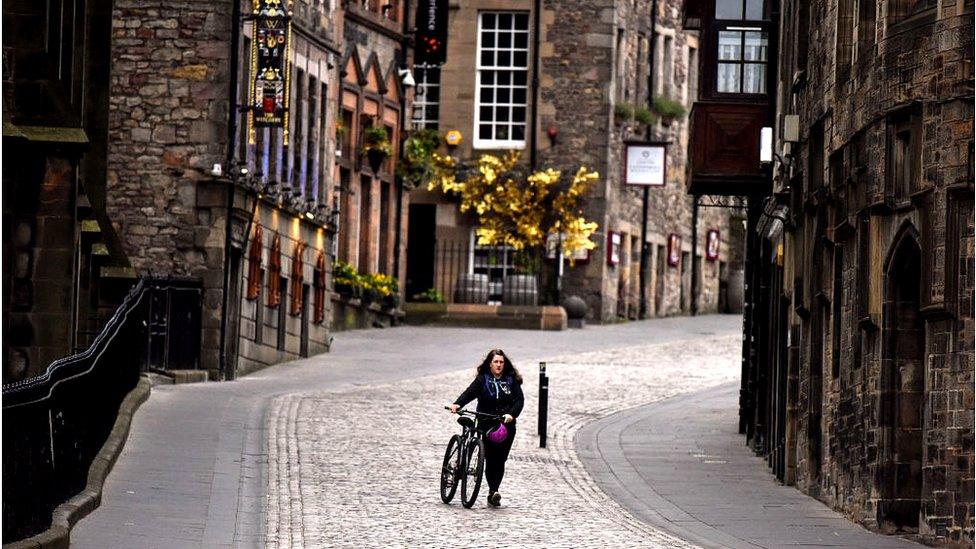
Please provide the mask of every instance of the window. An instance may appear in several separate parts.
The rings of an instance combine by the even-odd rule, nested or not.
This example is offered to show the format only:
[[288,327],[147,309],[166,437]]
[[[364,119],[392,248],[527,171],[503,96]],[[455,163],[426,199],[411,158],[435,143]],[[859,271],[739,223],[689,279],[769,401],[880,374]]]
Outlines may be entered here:
[[869,57],[870,51],[875,42],[876,36],[876,6],[874,0],[856,0],[854,27],[853,31],[854,47],[852,59],[855,61]]
[[294,97],[295,101],[293,115],[291,119],[291,131],[289,153],[289,166],[290,176],[288,180],[292,189],[301,189],[304,183],[304,163],[301,158],[304,151],[305,121],[304,113],[307,112],[306,84],[305,71],[299,68],[294,79]]
[[319,184],[316,167],[318,160],[316,155],[319,136],[316,132],[317,128],[317,118],[321,117],[319,110],[319,99],[317,95],[319,88],[317,79],[309,74],[307,90],[307,103],[305,112],[307,119],[305,135],[305,148],[303,172],[302,178],[303,182],[303,196],[308,200],[313,200],[317,197]]
[[891,0],[888,5],[888,12],[892,23],[897,23],[919,13],[935,8],[937,4],[936,0]]
[[306,245],[300,241],[295,244],[291,268],[291,284],[290,315],[297,316],[301,314],[304,305],[302,287],[304,279],[304,252]]
[[808,178],[809,186],[806,192],[812,192],[817,190],[823,186],[824,166],[824,138],[823,125],[822,121],[819,121],[810,128],[807,151],[808,169]]
[[251,300],[255,300],[260,296],[260,292],[263,280],[262,258],[263,250],[263,230],[260,224],[256,224],[249,249],[248,262],[248,282],[246,299]]
[[318,187],[315,196],[316,200],[320,203],[325,203],[328,197],[329,167],[327,160],[329,151],[330,141],[328,137],[327,125],[328,119],[328,91],[327,84],[320,83],[319,110],[320,115],[318,119],[319,125],[318,133],[319,137],[319,146],[318,153],[320,159],[318,165]]
[[319,251],[316,261],[313,277],[313,290],[314,295],[313,324],[323,324],[325,317],[325,302],[326,290],[325,257],[324,252]]
[[527,101],[528,49],[528,29],[529,17],[527,13],[500,12],[481,12],[479,16],[479,27],[477,55],[477,93],[475,109],[475,148],[522,148],[525,144]]
[[768,54],[768,33],[759,29],[729,26],[724,30],[719,30],[718,47],[718,67],[717,90],[720,93],[762,94],[766,92],[766,78]]
[[662,70],[662,95],[667,98],[671,98],[672,92],[673,76],[674,72],[673,53],[673,37],[669,36],[664,36],[664,44]]
[[415,65],[414,74],[417,84],[413,106],[412,121],[414,129],[439,129],[439,103],[441,70],[439,66],[433,65]]
[[686,89],[686,93],[689,103],[693,103],[697,98],[698,92],[698,71],[699,65],[698,50],[695,48],[689,48],[688,59],[688,80]]
[[836,88],[841,89],[841,84],[849,78],[852,58],[852,49],[855,24],[854,19],[855,0],[840,0],[838,4],[835,44],[835,70]]
[[625,29],[618,27],[616,38],[616,76],[615,80],[616,92],[616,101],[621,104],[627,100],[627,78],[625,62],[627,56],[625,50],[626,46],[625,37]]
[[280,304],[281,298],[281,285],[280,281],[281,265],[281,252],[280,235],[275,234],[273,238],[270,250],[269,269],[268,285],[267,306],[270,308],[276,308]]
[[755,21],[765,19],[765,4],[764,0],[716,0],[715,7],[715,20],[744,20]]
[[896,200],[903,200],[908,198],[917,188],[918,171],[920,151],[918,144],[920,133],[920,128],[916,128],[918,117],[909,113],[896,116],[889,121],[887,150],[889,179],[889,191]]

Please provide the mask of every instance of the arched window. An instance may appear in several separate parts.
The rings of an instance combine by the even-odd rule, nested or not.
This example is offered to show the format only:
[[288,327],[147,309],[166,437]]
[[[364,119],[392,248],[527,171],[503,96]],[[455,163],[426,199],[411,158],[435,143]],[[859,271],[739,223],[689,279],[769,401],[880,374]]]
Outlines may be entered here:
[[320,324],[324,323],[325,313],[326,281],[325,258],[324,252],[319,251],[316,261],[314,272],[313,287],[314,285],[314,303],[313,324]]
[[298,241],[295,245],[292,259],[291,272],[291,282],[290,315],[297,316],[301,314],[303,305],[303,281],[304,263],[303,259],[306,246],[304,242]]
[[270,250],[268,286],[267,306],[270,308],[275,308],[280,304],[281,298],[280,278],[281,274],[281,252],[280,235],[275,234],[273,238]]
[[256,224],[254,230],[249,249],[248,262],[248,281],[246,298],[249,300],[255,300],[260,296],[263,276],[262,267],[263,241],[263,229],[260,224]]

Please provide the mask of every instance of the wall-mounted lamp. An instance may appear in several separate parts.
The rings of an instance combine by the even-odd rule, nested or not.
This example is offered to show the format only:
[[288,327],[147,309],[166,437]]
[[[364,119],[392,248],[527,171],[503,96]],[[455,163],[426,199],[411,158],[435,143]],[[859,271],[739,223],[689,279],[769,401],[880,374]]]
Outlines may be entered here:
[[411,88],[416,86],[416,82],[410,70],[406,68],[398,69],[398,74],[404,87]]

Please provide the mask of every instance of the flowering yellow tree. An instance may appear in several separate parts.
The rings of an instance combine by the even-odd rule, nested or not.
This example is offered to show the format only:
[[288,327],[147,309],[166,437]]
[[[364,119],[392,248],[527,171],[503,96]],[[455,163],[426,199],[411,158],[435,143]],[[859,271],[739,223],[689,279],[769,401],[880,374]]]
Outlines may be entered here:
[[549,235],[562,234],[562,250],[567,257],[576,252],[596,248],[590,237],[598,228],[597,223],[585,220],[582,209],[582,198],[599,177],[597,173],[581,166],[573,176],[564,178],[559,170],[547,169],[531,173],[518,163],[520,153],[511,151],[500,157],[487,154],[481,155],[473,166],[460,166],[453,158],[434,155],[436,177],[428,184],[428,189],[459,196],[461,212],[474,212],[478,218],[477,238],[480,245],[507,245],[517,250],[544,246]]

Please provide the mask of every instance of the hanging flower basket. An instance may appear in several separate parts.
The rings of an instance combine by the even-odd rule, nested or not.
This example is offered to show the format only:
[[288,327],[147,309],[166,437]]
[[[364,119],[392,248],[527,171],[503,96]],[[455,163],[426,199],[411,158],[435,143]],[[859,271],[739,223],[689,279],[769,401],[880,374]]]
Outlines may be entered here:
[[381,166],[388,156],[388,153],[380,149],[374,149],[368,149],[366,153],[369,165],[374,175],[378,173]]
[[363,149],[366,153],[369,164],[374,174],[377,174],[383,162],[392,152],[392,147],[388,133],[386,128],[382,126],[373,126],[365,130],[363,136]]

